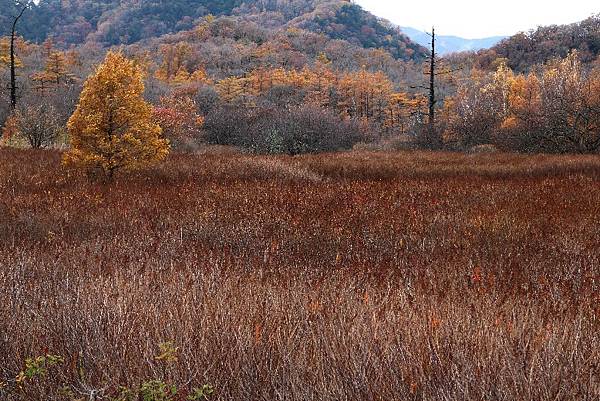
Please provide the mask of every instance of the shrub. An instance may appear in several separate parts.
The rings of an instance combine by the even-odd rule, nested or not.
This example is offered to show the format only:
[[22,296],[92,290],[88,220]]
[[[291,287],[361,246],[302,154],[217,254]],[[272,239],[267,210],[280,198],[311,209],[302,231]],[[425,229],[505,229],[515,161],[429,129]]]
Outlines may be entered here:
[[250,129],[250,124],[252,112],[244,108],[240,108],[233,106],[223,106],[215,109],[206,117],[204,125],[205,136],[207,141],[212,144],[221,145],[230,145],[246,147],[249,145],[248,136]]
[[200,114],[204,115],[208,114],[217,107],[219,100],[219,96],[217,92],[213,87],[209,86],[203,86],[199,88],[199,89],[194,98],[196,104],[200,113]]
[[205,128],[208,142],[216,144],[241,146],[248,148],[258,153],[277,154],[281,153],[293,155],[305,153],[315,153],[349,149],[363,137],[358,123],[348,120],[343,120],[333,112],[314,106],[305,105],[296,108],[288,109],[280,107],[266,106],[249,109],[238,109],[231,107],[220,108],[208,116],[205,123]]
[[9,101],[5,97],[0,94],[0,127],[3,127],[6,121],[10,115],[11,110],[10,109],[10,105]]
[[269,102],[279,107],[299,107],[302,105],[304,98],[306,94],[304,90],[288,85],[276,85],[271,88],[265,95],[265,99]]
[[[47,399],[58,399],[72,401],[79,401],[83,399],[76,396],[76,394],[83,395],[90,400],[99,399],[106,399],[112,401],[132,401],[136,400],[151,401],[177,401],[181,400],[196,401],[205,401],[214,393],[214,389],[210,384],[205,384],[200,387],[188,387],[191,379],[184,385],[178,385],[159,378],[155,378],[144,381],[138,386],[131,387],[121,386],[116,387],[112,384],[106,384],[100,388],[94,388],[79,382],[69,381],[69,377],[66,373],[64,356],[48,354],[26,359],[24,368],[18,373],[14,379],[0,380],[0,399],[21,400],[40,399],[33,395],[42,395]],[[169,365],[177,362],[177,350],[171,342],[160,344],[160,350],[162,354],[154,359],[163,363],[163,370]],[[80,366],[78,373],[80,380],[83,373]],[[109,378],[112,372],[105,372]]]
[[54,107],[48,104],[39,104],[37,105],[31,105],[20,107],[15,114],[15,122],[17,130],[17,134],[25,139],[31,148],[41,148],[53,145],[60,134],[64,132],[64,128],[59,115]]
[[161,104],[154,108],[153,115],[154,120],[162,129],[163,136],[169,140],[173,147],[183,148],[190,145],[193,138],[199,136],[204,120],[204,118],[197,113],[197,107],[195,101],[189,97],[185,96],[181,97],[172,95],[160,99]]

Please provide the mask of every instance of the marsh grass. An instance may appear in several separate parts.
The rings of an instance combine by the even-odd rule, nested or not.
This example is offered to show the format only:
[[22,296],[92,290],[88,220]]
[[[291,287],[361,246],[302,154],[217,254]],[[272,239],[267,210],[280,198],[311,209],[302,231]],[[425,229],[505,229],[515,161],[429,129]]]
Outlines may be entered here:
[[[110,185],[96,184],[60,168],[60,153],[0,149],[0,381],[16,377],[27,357],[50,353],[64,357],[60,373],[30,385],[28,396],[4,393],[8,399],[45,399],[51,387],[67,384],[74,389],[102,389],[104,397],[117,394],[119,386],[138,386],[147,378],[158,377],[180,383],[210,383],[215,389],[214,400],[596,400],[600,399],[600,158],[591,156],[580,157],[360,152],[290,158],[232,154],[174,155],[163,165],[147,172],[120,176]],[[157,345],[169,341],[180,350],[177,364],[166,369],[155,359]]]

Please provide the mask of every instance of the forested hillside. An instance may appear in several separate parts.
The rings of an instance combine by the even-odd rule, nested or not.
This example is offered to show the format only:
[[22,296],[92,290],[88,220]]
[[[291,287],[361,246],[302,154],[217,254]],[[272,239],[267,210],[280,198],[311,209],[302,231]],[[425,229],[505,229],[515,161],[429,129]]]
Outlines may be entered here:
[[335,39],[343,39],[360,45],[366,48],[382,48],[389,52],[396,58],[404,59],[421,58],[425,55],[424,48],[411,41],[398,28],[380,20],[371,14],[364,11],[360,6],[346,2],[334,2],[306,18],[306,15],[300,18],[299,26],[310,31],[325,33],[329,37]]
[[593,61],[600,55],[600,14],[599,14],[578,23],[566,25],[556,25],[540,27],[535,30],[520,33],[502,41],[491,49],[481,51],[478,55],[478,64],[483,68],[489,69],[494,67],[494,61],[499,58],[507,59],[508,66],[519,73],[528,71],[537,64],[543,64],[553,59],[566,57],[571,51],[576,50],[584,64]]
[[[35,4],[31,4],[22,21],[20,31],[27,40],[42,41],[49,37],[66,44],[78,44],[90,39],[98,39],[109,44],[131,43],[141,39],[191,27],[195,19],[210,13],[218,15],[229,13],[243,2],[239,0],[216,0],[207,2],[194,0],[172,0],[167,2],[155,0],[69,0],[65,1],[55,0],[42,0]],[[9,16],[14,15],[17,8],[15,0],[0,0],[1,10],[9,10],[0,15],[0,32],[7,34]]]
[[[261,1],[198,1],[180,0],[167,3],[159,1],[64,1],[42,0],[37,4],[30,4],[18,26],[17,55],[17,95],[20,107],[11,113],[8,85],[9,41],[6,34],[18,9],[14,1],[1,0],[10,10],[1,17],[5,36],[0,38],[0,79],[4,83],[0,95],[0,117],[4,143],[13,143],[26,129],[22,126],[28,121],[42,121],[44,132],[53,132],[47,139],[30,141],[31,146],[45,146],[65,138],[64,126],[75,108],[83,83],[111,46],[116,45],[142,69],[146,83],[145,97],[155,106],[155,119],[160,122],[164,133],[177,148],[184,142],[210,141],[214,143],[247,147],[260,151],[296,153],[345,148],[384,132],[399,131],[404,133],[423,120],[423,98],[408,86],[422,79],[421,63],[429,51],[411,41],[396,28],[347,1],[331,0]],[[294,138],[272,138],[272,130],[298,137],[306,137],[301,131],[312,125],[312,136],[299,145]],[[332,135],[335,139],[324,140],[321,135]],[[293,125],[302,127],[293,134]]]
[[[85,81],[114,45],[139,68],[145,87],[142,95],[153,106],[153,118],[176,150],[205,143],[240,147],[262,153],[302,153],[349,149],[355,146],[468,149],[482,144],[509,151],[594,153],[600,151],[600,93],[599,16],[573,25],[543,28],[507,39],[490,50],[440,58],[435,68],[435,95],[429,97],[427,50],[410,41],[398,29],[349,2],[340,0],[320,0],[172,1],[67,1],[43,0],[28,9],[18,27],[15,92],[18,108],[11,108],[8,37],[0,37],[0,122],[3,145],[41,147],[67,144],[66,122],[75,110]],[[8,7],[1,24],[6,30],[16,10],[14,1],[0,0]]]
[[[172,0],[167,2],[158,0],[41,0],[36,4],[32,2],[18,29],[25,39],[37,42],[41,42],[48,38],[64,46],[89,42],[96,42],[104,45],[129,44],[170,33],[191,29],[206,15],[231,15],[244,19],[260,19],[270,26],[292,26],[327,35],[330,39],[343,39],[366,48],[383,48],[399,59],[409,59],[423,57],[426,53],[425,49],[412,42],[396,28],[370,14],[358,6],[343,0],[214,0],[207,1],[191,0]],[[10,16],[16,15],[17,3],[13,0],[0,0],[0,35],[6,35],[10,28]]]

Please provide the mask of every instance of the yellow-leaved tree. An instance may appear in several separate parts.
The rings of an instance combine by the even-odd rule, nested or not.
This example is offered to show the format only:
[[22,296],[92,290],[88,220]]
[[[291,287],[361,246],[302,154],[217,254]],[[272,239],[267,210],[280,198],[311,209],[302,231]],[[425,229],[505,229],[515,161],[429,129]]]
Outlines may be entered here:
[[110,178],[119,170],[140,168],[163,160],[169,152],[169,142],[162,135],[160,126],[153,121],[153,107],[142,98],[144,87],[142,70],[132,61],[127,59],[119,52],[109,52],[105,60],[86,81],[76,110],[69,120],[68,127],[72,148],[64,155],[64,164],[72,166],[78,166],[90,169],[98,169]]

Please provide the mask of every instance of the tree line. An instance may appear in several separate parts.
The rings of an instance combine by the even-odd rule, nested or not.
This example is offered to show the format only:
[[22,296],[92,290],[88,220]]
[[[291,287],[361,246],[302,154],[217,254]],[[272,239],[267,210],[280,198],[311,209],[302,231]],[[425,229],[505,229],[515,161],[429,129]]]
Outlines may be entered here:
[[[473,66],[464,71],[446,67],[448,60],[437,60],[434,47],[430,59],[419,65],[396,61],[396,66],[411,66],[422,71],[406,83],[391,78],[388,60],[382,55],[381,64],[342,66],[334,53],[323,51],[299,64],[282,62],[279,58],[303,31],[287,30],[284,41],[275,46],[270,40],[254,47],[245,69],[232,74],[230,68],[208,69],[195,44],[224,37],[228,21],[208,16],[192,30],[162,42],[158,47],[158,58],[145,47],[128,47],[118,54],[132,62],[131,79],[143,81],[143,90],[135,89],[145,102],[143,118],[161,129],[157,137],[168,141],[172,149],[189,150],[201,143],[237,146],[259,152],[292,154],[344,150],[361,143],[377,144],[396,139],[404,147],[468,150],[483,144],[505,151],[567,153],[597,153],[600,148],[600,61],[583,63],[577,51],[538,66],[526,74],[513,71],[506,59],[497,58],[495,72]],[[61,49],[51,38],[38,45],[17,37],[2,37],[0,41],[0,78],[7,79],[10,69],[19,71],[19,105],[11,99],[12,107],[0,107],[3,145],[32,147],[72,146],[74,133],[69,124],[85,96],[86,85],[98,70],[90,54],[103,57],[103,49]],[[110,136],[118,139],[120,130]],[[420,79],[424,85],[412,85]]]
[[562,59],[556,59],[535,71],[525,74],[516,74],[502,61],[494,73],[486,73],[476,69],[471,72],[471,76],[460,85],[456,94],[445,101],[443,128],[446,142],[466,148],[482,144],[493,144],[502,149],[529,152],[572,153],[598,153],[600,149],[600,62],[589,65],[582,64],[578,52],[574,51]]

